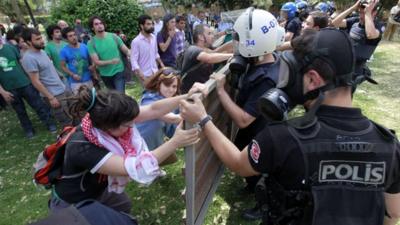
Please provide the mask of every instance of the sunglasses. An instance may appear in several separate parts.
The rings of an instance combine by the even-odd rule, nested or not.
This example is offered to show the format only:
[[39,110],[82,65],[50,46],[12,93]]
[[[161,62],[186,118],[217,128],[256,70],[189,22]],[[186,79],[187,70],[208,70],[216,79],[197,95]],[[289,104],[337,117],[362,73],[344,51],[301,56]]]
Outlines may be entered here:
[[162,70],[162,74],[160,76],[161,79],[170,78],[171,78],[178,75],[180,73],[176,70],[171,68],[166,68]]

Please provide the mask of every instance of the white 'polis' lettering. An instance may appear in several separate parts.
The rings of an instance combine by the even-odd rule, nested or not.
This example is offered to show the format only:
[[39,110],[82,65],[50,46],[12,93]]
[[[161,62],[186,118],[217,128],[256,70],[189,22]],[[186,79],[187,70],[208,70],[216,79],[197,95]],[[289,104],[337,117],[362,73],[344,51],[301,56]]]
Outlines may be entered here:
[[376,184],[380,184],[384,183],[385,177],[385,169],[386,165],[385,162],[367,162],[353,161],[333,160],[328,161],[321,161],[319,168],[319,182],[348,182],[353,183]]

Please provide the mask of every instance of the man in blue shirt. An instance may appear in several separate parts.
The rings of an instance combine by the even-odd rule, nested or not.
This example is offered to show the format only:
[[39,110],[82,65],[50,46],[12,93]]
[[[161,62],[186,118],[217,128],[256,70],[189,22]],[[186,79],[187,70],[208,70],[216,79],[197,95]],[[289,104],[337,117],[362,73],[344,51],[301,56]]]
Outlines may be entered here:
[[60,53],[61,65],[62,68],[65,73],[68,74],[68,81],[71,88],[74,93],[78,93],[77,92],[80,86],[85,85],[90,87],[94,86],[91,79],[92,77],[91,69],[94,73],[94,67],[89,65],[91,64],[89,53],[86,45],[78,42],[78,38],[74,29],[69,27],[62,29],[62,34],[64,39],[68,41],[68,45],[63,48]]

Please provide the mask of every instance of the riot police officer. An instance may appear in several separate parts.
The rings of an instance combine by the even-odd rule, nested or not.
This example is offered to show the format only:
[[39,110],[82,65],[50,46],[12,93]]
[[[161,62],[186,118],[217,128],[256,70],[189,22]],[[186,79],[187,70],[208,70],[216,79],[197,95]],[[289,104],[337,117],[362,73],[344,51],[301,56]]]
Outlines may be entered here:
[[181,114],[184,119],[199,124],[216,153],[227,167],[242,176],[263,174],[264,182],[271,187],[265,191],[260,184],[260,190],[265,192],[260,196],[268,203],[263,205],[263,224],[318,224],[331,225],[335,224],[368,225],[383,224],[385,215],[395,223],[400,216],[400,170],[399,166],[400,152],[400,145],[395,135],[385,128],[371,121],[361,113],[360,109],[352,107],[351,85],[354,66],[354,51],[348,34],[340,30],[325,28],[318,32],[309,30],[293,41],[293,51],[283,52],[281,56],[278,84],[276,89],[272,89],[260,100],[260,106],[265,115],[280,121],[288,111],[296,105],[302,104],[308,109],[304,116],[297,118],[269,124],[240,152],[218,129],[207,114],[199,98],[194,98],[194,102],[181,101]]
[[[341,28],[346,28],[349,32],[350,36],[353,41],[355,50],[356,61],[353,91],[355,90],[356,86],[366,80],[374,84],[378,83],[371,78],[371,73],[365,62],[371,58],[382,37],[383,29],[383,24],[376,19],[379,6],[379,0],[359,0],[351,7],[340,14],[332,20],[332,25]],[[356,10],[358,10],[359,16],[355,17],[345,18]]]
[[[217,79],[217,90],[218,96],[225,110],[239,128],[234,142],[237,148],[242,149],[254,138],[256,134],[262,130],[267,121],[259,112],[257,104],[257,100],[267,91],[276,86],[279,68],[279,56],[273,53],[277,46],[281,44],[284,38],[284,29],[280,27],[275,17],[270,13],[264,10],[249,8],[236,21],[234,25],[234,45],[236,49],[236,53],[230,63],[230,70],[238,76],[237,82],[231,82],[231,85],[237,88],[238,91],[235,102],[229,95],[224,88],[225,84],[225,79]],[[258,206],[247,210],[242,215],[247,219],[261,219],[262,214]],[[253,177],[246,177],[247,185],[245,189],[248,193],[252,193],[259,178],[259,176]]]

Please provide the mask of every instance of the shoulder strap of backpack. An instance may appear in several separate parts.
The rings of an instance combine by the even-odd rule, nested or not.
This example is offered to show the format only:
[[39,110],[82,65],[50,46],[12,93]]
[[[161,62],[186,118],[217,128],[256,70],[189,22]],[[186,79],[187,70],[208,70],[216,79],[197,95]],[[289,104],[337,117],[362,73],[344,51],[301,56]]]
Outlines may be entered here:
[[182,80],[190,73],[194,71],[204,64],[203,62],[199,62],[199,63],[195,65],[188,70],[181,76],[181,80]]

